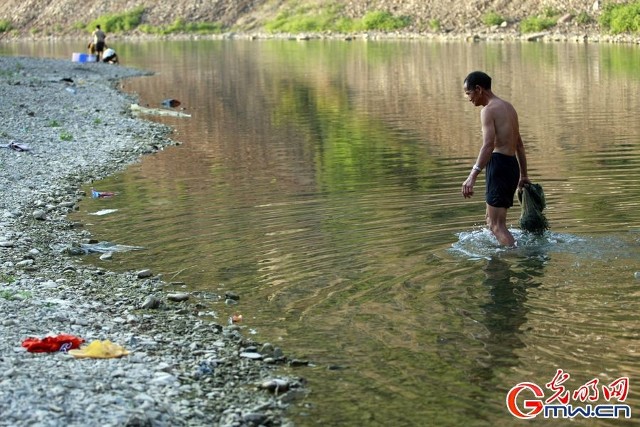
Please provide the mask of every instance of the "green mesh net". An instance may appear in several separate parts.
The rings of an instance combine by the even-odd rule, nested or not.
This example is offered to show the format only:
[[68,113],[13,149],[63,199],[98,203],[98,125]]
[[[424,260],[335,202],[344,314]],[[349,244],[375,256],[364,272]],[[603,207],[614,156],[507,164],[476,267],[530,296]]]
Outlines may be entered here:
[[541,185],[537,184],[525,184],[523,188],[517,191],[518,199],[521,205],[520,227],[525,231],[536,234],[543,234],[549,227],[547,219],[543,213],[546,203],[544,192]]

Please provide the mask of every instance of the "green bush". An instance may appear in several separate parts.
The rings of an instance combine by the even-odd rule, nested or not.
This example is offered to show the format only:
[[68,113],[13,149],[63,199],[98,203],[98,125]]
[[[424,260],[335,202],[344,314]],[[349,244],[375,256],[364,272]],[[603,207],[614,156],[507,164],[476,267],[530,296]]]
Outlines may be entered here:
[[431,19],[429,22],[429,26],[432,31],[437,32],[441,30],[441,24],[440,20],[436,19]]
[[324,32],[333,31],[343,33],[374,30],[383,31],[391,31],[406,27],[410,22],[408,17],[396,17],[388,12],[375,11],[367,13],[361,20],[356,20],[342,16],[342,6],[333,4],[321,9],[301,8],[280,13],[274,20],[265,24],[265,30],[273,33],[280,32],[291,33],[314,32]]
[[520,30],[524,33],[536,32],[543,31],[556,25],[557,21],[555,18],[543,17],[530,17],[532,18],[527,18],[521,21],[520,26]]
[[501,25],[506,19],[497,13],[495,12],[488,12],[482,17],[482,21],[485,25],[490,26]]
[[336,32],[341,33],[348,33],[353,32],[355,28],[355,24],[353,19],[345,17],[340,17],[334,22],[333,28]]
[[8,32],[9,31],[13,29],[11,22],[7,20],[0,20],[0,33]]
[[104,32],[122,32],[134,30],[140,25],[143,13],[144,13],[144,7],[138,7],[132,10],[118,14],[105,15],[91,22],[85,29],[92,31],[99,24]]
[[599,22],[602,27],[614,33],[622,33],[627,32],[636,33],[640,32],[640,1],[628,4],[607,4],[604,9],[599,19]]
[[345,18],[340,19],[330,11],[317,12],[315,13],[305,10],[300,10],[295,13],[288,12],[284,12],[278,15],[275,20],[266,24],[265,29],[270,32],[286,32],[290,33],[313,32],[318,32],[334,30],[339,22],[340,27],[348,31],[352,26],[351,22]]
[[391,31],[401,29],[409,25],[410,21],[408,17],[394,17],[390,12],[377,11],[369,12],[362,18],[362,25],[364,30],[370,30]]
[[73,139],[73,135],[67,131],[62,131],[59,136],[60,140],[65,141],[72,141]]

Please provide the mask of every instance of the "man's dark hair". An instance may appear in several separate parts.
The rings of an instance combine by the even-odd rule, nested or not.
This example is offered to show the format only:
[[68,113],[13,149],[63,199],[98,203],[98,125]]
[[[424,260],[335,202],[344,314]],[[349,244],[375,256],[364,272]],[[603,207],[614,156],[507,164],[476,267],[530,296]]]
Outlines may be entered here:
[[491,77],[485,73],[480,71],[475,71],[468,74],[463,83],[466,83],[466,87],[469,89],[472,89],[478,86],[491,91]]

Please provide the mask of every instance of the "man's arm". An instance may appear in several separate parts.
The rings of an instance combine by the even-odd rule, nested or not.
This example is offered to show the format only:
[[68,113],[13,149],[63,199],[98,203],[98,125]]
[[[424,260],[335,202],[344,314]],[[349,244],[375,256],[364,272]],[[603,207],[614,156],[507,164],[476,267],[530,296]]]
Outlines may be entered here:
[[481,111],[481,119],[483,139],[483,144],[477,157],[476,164],[480,169],[484,169],[490,160],[495,147],[496,134],[495,119],[490,109],[485,107]]
[[518,135],[518,139],[516,147],[516,156],[519,164],[520,172],[520,177],[518,185],[518,188],[522,188],[525,183],[530,183],[528,176],[527,162],[526,157],[524,145],[522,139],[520,135]]

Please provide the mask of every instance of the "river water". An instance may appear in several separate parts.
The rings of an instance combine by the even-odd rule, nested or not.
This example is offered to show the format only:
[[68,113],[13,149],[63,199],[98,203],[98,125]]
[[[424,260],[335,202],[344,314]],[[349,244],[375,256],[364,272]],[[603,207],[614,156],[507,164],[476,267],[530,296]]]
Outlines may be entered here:
[[[208,302],[222,323],[232,314],[242,314],[244,332],[261,342],[274,342],[290,356],[310,361],[312,366],[286,369],[287,373],[307,378],[311,395],[291,407],[291,415],[299,426],[508,426],[517,421],[505,405],[508,391],[519,383],[537,384],[550,404],[562,403],[553,394],[565,387],[573,407],[591,408],[590,417],[575,416],[576,425],[633,425],[640,402],[639,361],[640,280],[633,276],[640,268],[640,59],[637,47],[625,45],[400,41],[198,41],[114,43],[123,64],[155,71],[155,76],[122,81],[122,89],[139,94],[142,104],[158,108],[163,99],[176,98],[190,118],[145,116],[174,127],[173,137],[183,144],[149,157],[120,174],[94,184],[97,189],[119,192],[117,198],[84,200],[74,219],[84,222],[95,238],[146,249],[117,255],[108,263],[92,257],[87,262],[115,269],[150,268],[181,288],[202,295],[236,292],[241,300],[236,306]],[[472,200],[464,200],[459,192],[481,145],[479,111],[463,96],[462,79],[476,68],[492,74],[495,94],[511,101],[519,112],[531,179],[544,187],[551,230],[538,238],[518,231],[518,202],[507,219],[520,245],[517,250],[502,250],[484,229],[483,177]],[[84,43],[0,44],[0,53],[70,58]],[[605,399],[603,387],[629,377],[627,400]],[[611,409],[602,405],[629,405],[633,417],[597,418]],[[531,385],[516,398],[516,407],[526,414],[523,398],[534,399]],[[562,425],[570,420],[562,413],[548,424]],[[559,369],[570,378],[552,381]],[[109,215],[93,215],[104,209],[117,209]],[[541,411],[533,423],[546,421]]]

